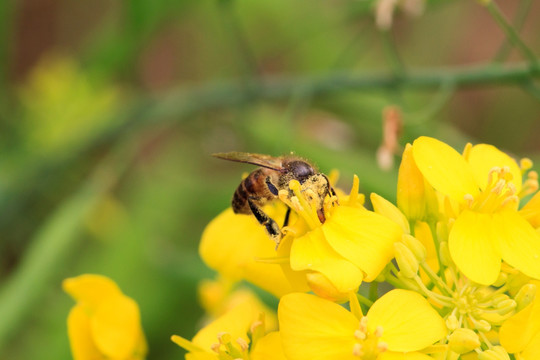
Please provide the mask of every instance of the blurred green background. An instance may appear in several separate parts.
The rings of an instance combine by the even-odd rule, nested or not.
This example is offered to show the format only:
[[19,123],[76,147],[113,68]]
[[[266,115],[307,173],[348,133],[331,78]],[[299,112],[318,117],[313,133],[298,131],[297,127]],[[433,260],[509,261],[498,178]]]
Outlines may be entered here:
[[[391,170],[380,170],[375,155],[382,140],[383,110],[393,105],[402,110],[401,146],[421,135],[435,136],[459,149],[468,141],[491,143],[512,154],[540,161],[540,97],[538,68],[524,52],[508,47],[504,33],[489,9],[473,1],[401,1],[390,30],[382,31],[376,24],[376,7],[385,1],[363,0],[310,1],[306,0],[134,0],[130,1],[2,0],[0,6],[0,359],[70,359],[65,321],[73,301],[61,289],[61,279],[85,273],[101,273],[115,280],[126,294],[138,301],[152,359],[182,359],[183,351],[169,340],[174,333],[191,339],[203,313],[196,301],[197,281],[214,275],[197,256],[198,241],[206,223],[229,205],[233,191],[249,166],[212,159],[210,153],[234,150],[279,155],[292,151],[314,161],[325,173],[335,168],[341,171],[340,186],[348,187],[353,173],[359,174],[363,192],[376,192],[394,201],[398,159]],[[500,2],[501,11],[533,53],[540,53],[540,3],[527,0]],[[503,76],[506,70],[518,69],[519,76]],[[411,7],[424,8],[418,15],[410,17]]]

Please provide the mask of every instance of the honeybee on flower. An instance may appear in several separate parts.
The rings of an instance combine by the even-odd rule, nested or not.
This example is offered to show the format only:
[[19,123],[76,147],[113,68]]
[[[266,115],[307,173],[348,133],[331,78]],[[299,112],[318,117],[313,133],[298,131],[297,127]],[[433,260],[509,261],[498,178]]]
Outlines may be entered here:
[[[247,217],[227,210],[211,222],[203,234],[200,249],[201,256],[209,266],[237,277],[247,279],[279,296],[292,291],[306,291],[306,287],[321,296],[336,300],[345,300],[350,292],[355,292],[363,281],[373,281],[393,257],[393,243],[401,238],[402,229],[385,217],[363,208],[363,196],[358,195],[359,181],[355,176],[352,189],[348,196],[338,190],[334,191],[329,178],[313,169],[307,162],[297,163],[291,160],[291,170],[282,170],[286,174],[275,179],[268,175],[260,175],[258,169],[247,177],[236,191],[233,206],[241,207],[245,199],[254,215]],[[262,178],[255,182],[266,186],[268,195],[263,202],[249,199],[249,192],[244,188],[255,188],[253,177]],[[261,223],[272,238],[280,236],[278,251],[271,249],[271,242],[261,243],[264,231],[253,228],[255,222]],[[281,166],[272,165],[271,173],[287,167],[288,162],[280,159],[253,160],[248,159],[237,160],[270,167],[267,162],[279,161]],[[306,176],[299,176],[292,169],[301,167]],[[278,221],[286,225],[277,232]],[[283,283],[283,276],[289,281]],[[256,206],[264,206],[261,210]]]

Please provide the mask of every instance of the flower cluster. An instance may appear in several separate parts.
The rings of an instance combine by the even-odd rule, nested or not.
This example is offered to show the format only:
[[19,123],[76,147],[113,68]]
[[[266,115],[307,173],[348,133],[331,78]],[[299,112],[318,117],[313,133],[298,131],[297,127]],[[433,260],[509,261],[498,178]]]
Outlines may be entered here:
[[[202,236],[200,254],[204,261],[220,275],[216,280],[205,280],[200,287],[201,303],[209,315],[207,323],[191,341],[176,335],[171,340],[188,351],[187,360],[279,359],[298,360],[348,359],[377,360],[458,360],[540,360],[540,297],[535,295],[540,279],[540,198],[537,175],[528,159],[517,161],[491,145],[467,145],[462,153],[433,138],[421,137],[404,148],[399,170],[396,205],[376,194],[369,195],[373,211],[365,207],[365,197],[359,193],[359,181],[355,175],[351,191],[318,192],[295,180],[289,182],[290,191],[280,190],[278,199],[262,210],[279,224],[285,224],[278,247],[253,216],[236,214],[230,209],[225,210],[208,225]],[[244,280],[274,295],[280,301],[276,311],[265,305],[249,290],[241,285]],[[329,182],[335,184],[336,174],[330,174]]]

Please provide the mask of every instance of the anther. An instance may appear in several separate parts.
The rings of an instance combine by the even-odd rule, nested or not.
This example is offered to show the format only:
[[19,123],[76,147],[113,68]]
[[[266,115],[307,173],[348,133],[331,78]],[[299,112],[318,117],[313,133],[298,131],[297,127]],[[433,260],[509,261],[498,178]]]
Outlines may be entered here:
[[492,193],[497,194],[501,194],[501,193],[505,187],[506,183],[506,181],[502,179],[499,179],[494,186],[491,191]]
[[519,204],[519,198],[517,195],[513,195],[504,199],[501,204],[501,207],[503,207],[510,203],[512,203],[516,205]]
[[492,183],[494,174],[497,173],[497,174],[501,172],[500,171],[501,169],[499,167],[495,166],[490,169],[488,173],[488,185]]
[[359,340],[365,340],[366,338],[366,333],[360,330],[355,330],[354,335],[355,338]]
[[249,349],[249,345],[246,340],[242,338],[238,338],[236,341],[237,343],[240,347],[243,352],[248,350]]
[[353,352],[352,350],[353,356],[355,356],[360,357],[364,355],[364,354],[362,350],[362,345],[358,343],[355,343],[353,346]]
[[211,350],[217,353],[221,352],[219,350],[219,349],[221,345],[220,343],[215,343],[210,346],[210,348]]
[[230,334],[226,332],[221,332],[217,334],[217,337],[220,343],[222,344],[226,344],[230,343],[232,339]]
[[379,338],[382,337],[383,331],[383,327],[381,326],[377,326],[376,331],[375,329],[374,335]]
[[522,172],[526,172],[528,170],[532,168],[533,164],[532,160],[528,158],[522,158],[520,161],[520,167]]
[[380,352],[384,352],[388,350],[388,344],[384,342],[383,343],[382,341],[377,344],[377,348],[379,351]]
[[360,321],[359,326],[359,330],[365,333],[367,333],[367,324],[368,320],[367,316],[364,316]]
[[474,198],[472,194],[465,194],[464,196],[464,200],[467,205],[468,208],[471,208],[474,201]]

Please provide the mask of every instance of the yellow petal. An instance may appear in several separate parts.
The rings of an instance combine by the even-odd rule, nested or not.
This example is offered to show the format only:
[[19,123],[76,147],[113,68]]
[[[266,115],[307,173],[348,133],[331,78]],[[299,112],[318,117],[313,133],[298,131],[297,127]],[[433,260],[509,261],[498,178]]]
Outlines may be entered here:
[[531,340],[525,349],[521,354],[523,360],[535,360],[540,359],[540,332],[537,332],[533,338]]
[[411,220],[419,220],[424,218],[426,207],[424,177],[416,165],[412,152],[412,146],[407,144],[403,153],[398,175],[397,192],[397,207]]
[[92,333],[95,340],[96,345],[102,353],[109,357],[117,359],[128,359],[135,353],[141,337],[141,331],[140,318],[138,306],[133,300],[122,295],[109,298],[106,302],[102,302],[97,308],[90,321]]
[[499,333],[501,343],[508,352],[515,353],[520,352],[527,348],[532,339],[538,334],[540,334],[540,300],[536,299],[533,303],[529,305],[503,323]]
[[371,193],[370,197],[375,213],[379,214],[385,217],[399,225],[402,229],[402,231],[408,234],[410,233],[410,228],[408,220],[405,216],[397,207],[387,200],[375,193]]
[[219,360],[217,353],[201,352],[193,352],[185,355],[185,360]]
[[446,144],[433,138],[425,137],[419,137],[413,144],[413,154],[415,162],[422,174],[435,189],[457,201],[462,202],[464,195],[468,194],[475,195],[478,191],[478,186],[469,165],[461,155],[455,150]]
[[501,259],[500,250],[498,246],[498,238],[494,231],[495,224],[492,214],[479,213],[468,210],[464,210],[456,220],[449,234],[449,248],[452,259],[460,270],[471,280],[484,285],[490,285],[495,282],[500,273]]
[[289,360],[326,360],[330,359],[351,360],[358,360],[353,354],[353,347],[355,343],[354,332],[358,327],[359,321],[349,312],[342,307],[332,302],[308,294],[294,293],[285,296],[281,299],[278,310],[281,337],[284,352]]
[[96,306],[104,300],[112,296],[117,296],[123,294],[115,282],[105,276],[93,274],[84,274],[76,277],[65,279],[62,284],[64,291],[74,298],[77,301],[83,302],[85,306],[87,306],[93,310]]
[[414,227],[414,232],[415,238],[419,240],[424,246],[426,250],[426,261],[431,268],[436,272],[439,270],[439,262],[437,258],[437,253],[435,248],[435,244],[431,230],[428,224],[425,222],[417,221]]
[[535,228],[540,228],[540,191],[535,194],[519,212],[521,216],[531,224]]
[[425,354],[418,352],[410,352],[406,353],[398,352],[387,351],[378,356],[380,357],[376,360],[433,360],[433,358]]
[[[257,262],[257,258],[271,258],[276,256],[275,243],[269,238],[264,229],[252,215],[235,215],[230,207],[209,223],[203,233],[199,249],[200,254],[204,262],[211,268],[216,270],[221,274],[233,280],[245,279],[278,297],[295,290],[284,274],[279,265]],[[269,207],[264,210],[279,222],[281,221],[277,215],[284,216],[279,211],[269,212],[273,207]]]
[[536,279],[540,279],[540,236],[527,221],[524,220],[518,213],[510,211],[499,212],[494,214],[494,223],[498,236],[502,257],[507,263],[527,275]]
[[326,221],[322,227],[325,236],[328,242],[333,249],[342,256],[350,261],[366,273],[365,280],[370,281],[374,280],[393,257],[393,243],[400,240],[403,232],[397,224],[378,214],[362,209],[345,206],[339,206],[334,211],[331,218]]
[[321,227],[319,227],[301,237],[294,240],[291,249],[290,258],[291,268],[298,271],[303,270],[309,270],[322,273],[340,292],[346,293],[352,291],[356,291],[363,279],[363,274],[361,270],[353,264],[338,254],[330,247],[326,240]]
[[446,335],[446,327],[444,321],[440,316],[435,309],[433,309],[425,298],[413,291],[398,289],[389,292],[376,301],[367,313],[368,323],[368,331],[373,332],[381,325],[383,330],[381,341],[387,342],[389,351],[407,352],[420,350],[430,345],[439,340]]
[[282,343],[281,338],[279,332],[270,332],[258,341],[254,349],[250,353],[250,360],[287,360],[283,351]]
[[90,320],[82,305],[76,305],[71,310],[68,316],[67,324],[68,328],[68,334],[72,355],[74,360],[92,360],[101,359],[102,356],[94,342],[90,328]]
[[468,161],[471,167],[476,183],[479,184],[481,189],[485,189],[487,184],[488,176],[489,171],[494,167],[508,167],[513,177],[512,183],[516,186],[516,194],[520,192],[522,183],[522,179],[521,170],[515,160],[492,145],[483,144],[479,144],[472,147],[469,154]]
[[259,314],[259,310],[250,302],[246,301],[237,305],[223,315],[206,326],[197,333],[191,342],[210,353],[212,344],[218,343],[218,334],[225,332],[230,334],[233,340],[241,338],[249,343],[247,332],[253,322],[257,321]]

